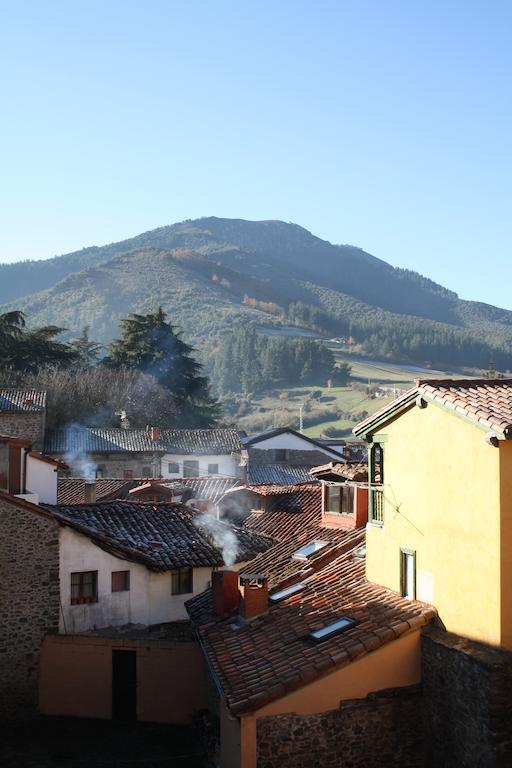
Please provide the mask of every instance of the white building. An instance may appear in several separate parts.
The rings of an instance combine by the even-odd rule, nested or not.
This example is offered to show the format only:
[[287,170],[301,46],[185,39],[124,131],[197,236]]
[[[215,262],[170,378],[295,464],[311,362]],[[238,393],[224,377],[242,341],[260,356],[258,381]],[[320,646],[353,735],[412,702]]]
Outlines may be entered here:
[[203,477],[210,475],[218,475],[238,477],[244,472],[241,462],[242,444],[238,432],[233,429],[178,429],[176,430],[162,430],[161,438],[166,451],[161,460],[161,474],[164,478]]
[[269,546],[268,539],[243,528],[237,528],[208,515],[201,515],[183,504],[145,503],[118,500],[82,505],[48,507],[61,525],[59,537],[61,601],[60,632],[75,633],[107,627],[134,624],[150,625],[187,619],[184,602],[204,590],[210,585],[212,571],[227,565],[236,569]]

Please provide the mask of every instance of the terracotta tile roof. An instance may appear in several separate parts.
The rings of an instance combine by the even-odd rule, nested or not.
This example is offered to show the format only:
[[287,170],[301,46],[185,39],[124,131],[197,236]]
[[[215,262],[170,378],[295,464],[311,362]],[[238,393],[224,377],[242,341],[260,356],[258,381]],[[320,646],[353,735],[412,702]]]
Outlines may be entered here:
[[414,402],[415,398],[419,396],[429,401],[442,405],[467,418],[482,428],[508,437],[512,431],[512,379],[489,379],[451,380],[417,380],[415,387],[356,426],[353,431],[357,434],[364,434],[386,418],[399,413]]
[[237,431],[232,429],[176,430],[164,429],[152,436],[151,432],[144,429],[100,428],[77,427],[64,429],[48,430],[45,439],[45,452],[52,453],[85,452],[90,453],[147,452],[154,453],[224,455],[241,450],[241,442]]
[[44,505],[54,516],[60,524],[68,526],[84,534],[108,551],[130,560],[142,563],[152,570],[161,571],[187,566],[197,567],[222,565],[224,561],[220,547],[215,543],[227,534],[231,539],[231,544],[236,550],[235,562],[247,561],[270,546],[271,540],[254,532],[230,525],[209,515],[201,515],[182,504],[162,503],[141,503],[120,500],[80,505]]
[[213,475],[211,476],[192,478],[182,478],[175,480],[162,480],[158,482],[163,486],[175,489],[177,491],[181,488],[190,488],[192,491],[192,498],[211,501],[213,503],[217,503],[227,492],[244,485],[243,481],[239,478],[227,476]]
[[[351,530],[329,529],[316,526],[303,530],[300,534],[287,538],[283,541],[277,543],[269,549],[255,557],[241,572],[256,573],[267,577],[270,590],[284,587],[289,583],[295,583],[310,575],[327,561],[331,561],[337,554],[359,547],[364,547],[365,541],[365,528]],[[319,540],[327,543],[305,561],[293,558],[293,554],[313,540]]]
[[[59,478],[58,483],[57,500],[59,505],[66,505],[83,504],[85,501],[85,480],[78,478]],[[108,478],[99,478],[95,480],[96,488],[96,501],[108,498],[120,498],[124,495],[123,491],[128,490],[134,485],[133,481],[128,481],[120,479]]]
[[364,482],[368,480],[368,464],[365,462],[355,462],[337,463],[331,462],[328,464],[316,467],[311,470],[312,475],[320,479],[326,479],[331,477],[343,481]]
[[320,484],[306,484],[298,486],[291,486],[286,489],[280,488],[279,492],[267,507],[266,511],[253,510],[244,522],[245,527],[256,532],[270,536],[277,540],[282,540],[299,533],[306,528],[319,527],[321,523],[321,517],[322,489]]
[[[211,589],[185,604],[200,633],[203,647],[233,714],[249,713],[344,666],[372,651],[428,623],[435,615],[435,609],[422,603],[406,600],[399,594],[366,581],[364,559],[354,556],[358,543],[354,549],[341,553],[319,570],[303,579],[304,589],[270,607],[268,612],[244,624],[234,623],[233,616],[222,620],[213,620],[211,610]],[[310,634],[345,616],[358,623],[341,634],[334,634],[317,643],[311,642]]]
[[250,460],[248,466],[247,479],[249,484],[257,485],[260,484],[271,484],[284,485],[297,484],[303,482],[311,482],[313,478],[310,476],[310,466],[292,466],[284,464],[259,464]]
[[41,412],[45,410],[46,406],[46,392],[36,390],[0,389],[0,412]]

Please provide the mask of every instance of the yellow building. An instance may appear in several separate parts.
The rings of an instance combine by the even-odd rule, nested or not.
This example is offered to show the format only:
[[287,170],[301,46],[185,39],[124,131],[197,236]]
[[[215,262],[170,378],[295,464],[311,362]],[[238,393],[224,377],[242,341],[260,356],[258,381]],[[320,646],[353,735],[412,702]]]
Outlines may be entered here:
[[416,381],[416,387],[357,426],[353,432],[369,442],[370,466],[370,506],[367,540],[366,574],[369,580],[401,592],[404,596],[430,603],[436,607],[441,621],[447,630],[484,642],[512,649],[512,380]]

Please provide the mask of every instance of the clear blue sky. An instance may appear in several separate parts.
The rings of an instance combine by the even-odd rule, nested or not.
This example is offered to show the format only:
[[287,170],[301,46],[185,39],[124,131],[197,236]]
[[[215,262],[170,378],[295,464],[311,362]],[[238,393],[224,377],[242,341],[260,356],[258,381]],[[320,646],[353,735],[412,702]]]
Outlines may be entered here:
[[174,221],[206,215],[294,221],[332,242],[355,244],[396,265],[418,270],[467,297],[512,308],[511,281],[512,2],[487,0],[374,0],[140,0],[69,2],[0,0],[0,80],[2,101],[0,187],[0,261],[47,257],[91,245],[115,241]]

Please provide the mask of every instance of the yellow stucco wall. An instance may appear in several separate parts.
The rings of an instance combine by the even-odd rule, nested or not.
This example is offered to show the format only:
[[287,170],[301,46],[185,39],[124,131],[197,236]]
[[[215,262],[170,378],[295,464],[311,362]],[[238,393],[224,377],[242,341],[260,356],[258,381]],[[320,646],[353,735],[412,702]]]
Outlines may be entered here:
[[[379,429],[379,434],[385,435],[384,450],[384,526],[367,525],[367,578],[372,581],[400,591],[400,547],[416,550],[417,599],[434,604],[446,629],[487,643],[498,644],[502,642],[501,613],[501,578],[500,539],[503,522],[500,518],[500,493],[509,492],[510,479],[502,481],[504,466],[511,455],[509,444],[496,448],[486,443],[484,430],[430,402],[424,410],[414,406],[392,422]],[[512,507],[507,513],[507,532],[511,533],[512,513]]]

